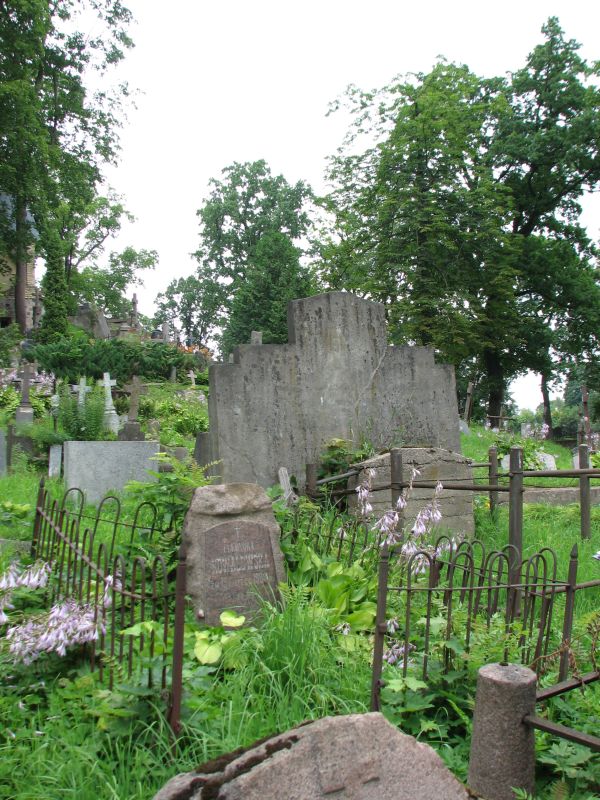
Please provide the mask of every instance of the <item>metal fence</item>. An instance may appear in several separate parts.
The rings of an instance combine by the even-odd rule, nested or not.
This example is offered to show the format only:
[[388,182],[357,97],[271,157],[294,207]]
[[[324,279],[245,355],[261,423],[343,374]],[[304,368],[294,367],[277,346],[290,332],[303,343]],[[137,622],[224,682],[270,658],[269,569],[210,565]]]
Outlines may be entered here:
[[[60,500],[52,499],[42,480],[38,494],[31,555],[48,563],[52,569],[47,599],[49,606],[69,599],[92,610],[94,623],[98,631],[98,639],[85,645],[92,670],[97,670],[100,678],[112,688],[116,679],[131,677],[140,664],[144,665],[142,679],[149,686],[167,687],[168,653],[167,641],[172,624],[172,610],[174,591],[170,588],[168,567],[162,555],[146,556],[135,554],[142,542],[148,547],[159,532],[156,527],[157,511],[151,503],[141,503],[134,512],[132,523],[125,522],[121,517],[121,504],[115,496],[105,497],[92,517],[84,514],[83,494],[77,489],[70,489]],[[140,623],[151,623],[141,627],[140,635],[134,637],[122,631]]]

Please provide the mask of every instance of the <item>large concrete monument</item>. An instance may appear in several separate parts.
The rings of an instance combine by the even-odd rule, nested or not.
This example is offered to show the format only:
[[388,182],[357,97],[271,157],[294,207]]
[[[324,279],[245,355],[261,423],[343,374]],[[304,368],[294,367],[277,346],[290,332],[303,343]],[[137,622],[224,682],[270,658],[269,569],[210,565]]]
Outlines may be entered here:
[[366,437],[379,449],[395,445],[438,447],[459,451],[459,422],[453,366],[435,363],[432,348],[387,346],[384,306],[344,292],[333,292],[291,302],[288,307],[288,344],[247,344],[235,349],[232,363],[211,365],[209,371],[210,392],[209,403],[210,429],[199,457],[203,462],[220,461],[212,471],[224,482],[254,482],[266,487],[277,482],[278,467],[283,466],[304,485],[305,463],[317,461],[326,441],[336,437],[357,442]]

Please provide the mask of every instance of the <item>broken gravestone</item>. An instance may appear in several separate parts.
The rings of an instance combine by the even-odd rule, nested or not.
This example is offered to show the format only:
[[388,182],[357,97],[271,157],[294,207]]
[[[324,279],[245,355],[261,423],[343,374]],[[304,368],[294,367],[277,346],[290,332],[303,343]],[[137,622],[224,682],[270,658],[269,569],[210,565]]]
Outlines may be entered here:
[[326,718],[301,726],[257,744],[245,751],[235,751],[199,767],[196,771],[175,776],[155,795],[154,800],[202,800],[209,797],[221,800],[263,800],[285,796],[286,800],[326,800],[331,797],[347,800],[468,800],[469,796],[464,786],[455,778],[432,748],[401,732],[377,712]]
[[195,492],[185,520],[183,531],[187,563],[187,592],[192,599],[197,615],[209,625],[218,625],[220,613],[228,609],[247,615],[258,608],[260,596],[271,597],[277,592],[278,583],[284,580],[283,560],[279,545],[280,530],[273,513],[270,500],[263,488],[254,484],[238,483],[199,487]]

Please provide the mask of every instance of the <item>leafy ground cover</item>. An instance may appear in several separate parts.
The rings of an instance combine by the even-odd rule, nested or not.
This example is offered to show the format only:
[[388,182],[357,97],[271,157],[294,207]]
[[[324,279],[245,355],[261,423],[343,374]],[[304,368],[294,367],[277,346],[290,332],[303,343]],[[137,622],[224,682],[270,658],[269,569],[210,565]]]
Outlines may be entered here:
[[[149,654],[142,652],[132,680],[121,676],[112,691],[102,686],[76,650],[61,658],[51,653],[27,666],[17,665],[0,649],[0,798],[31,800],[35,797],[146,800],[171,776],[217,755],[312,718],[369,709],[373,623],[376,593],[374,556],[344,562],[335,555],[319,555],[308,530],[316,524],[326,533],[334,523],[332,513],[303,501],[300,517],[294,520],[276,504],[284,532],[282,539],[288,570],[288,582],[280,603],[266,603],[259,618],[232,633],[199,627],[191,617],[187,619],[183,729],[176,746],[164,721],[165,698],[158,689],[146,689],[140,679]],[[468,653],[455,645],[452,671],[432,670],[423,682],[417,665],[404,677],[393,662],[386,667],[383,711],[394,723],[435,747],[460,779],[466,776],[476,673],[479,666],[497,657],[502,638],[494,620],[490,631],[478,630]],[[525,506],[524,545],[527,554],[549,545],[556,550],[563,578],[572,544],[580,546],[580,581],[598,578],[600,563],[592,558],[600,548],[600,508],[593,509],[593,536],[589,543],[580,543],[578,507],[552,508]],[[600,796],[600,766],[586,749],[537,733],[539,797],[582,799]],[[600,690],[594,686],[547,703],[541,712],[568,725],[594,733],[600,726]],[[588,668],[590,647],[600,634],[598,589],[577,598],[575,634],[579,669]],[[476,508],[477,535],[490,548],[503,547],[507,537],[507,512],[500,508],[492,521],[483,498]],[[0,479],[0,496],[25,505],[35,503],[38,477],[24,466],[20,473]],[[124,497],[124,515],[149,491],[162,498],[165,508],[184,508],[186,487],[173,488],[184,476],[170,473],[171,484],[138,487],[138,497]],[[16,615],[41,609],[36,592],[26,592],[14,602]],[[434,630],[434,648],[443,649],[442,624]],[[549,662],[546,684],[556,680],[556,664]],[[134,625],[129,635],[140,636]],[[299,535],[290,537],[292,525]]]

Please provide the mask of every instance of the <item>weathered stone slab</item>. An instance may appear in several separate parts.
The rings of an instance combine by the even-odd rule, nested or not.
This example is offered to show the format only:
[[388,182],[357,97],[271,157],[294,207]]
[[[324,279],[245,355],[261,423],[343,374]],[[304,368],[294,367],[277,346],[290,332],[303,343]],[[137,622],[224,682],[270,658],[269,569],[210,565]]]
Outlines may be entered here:
[[160,445],[156,442],[129,442],[111,441],[83,442],[69,441],[64,443],[64,477],[67,490],[74,487],[80,488],[84,493],[88,502],[97,503],[109,492],[122,490],[128,481],[135,480],[149,483],[157,480],[148,474],[148,470],[156,470],[157,463],[153,458],[157,455]]
[[388,346],[384,306],[344,292],[333,292],[291,302],[288,306],[288,344],[245,344],[235,349],[232,364],[212,364],[209,369],[210,450],[213,461],[221,461],[215,469],[224,481],[251,481],[267,487],[277,482],[277,467],[282,464],[297,477],[302,490],[306,463],[316,462],[327,441],[336,437],[357,443],[366,436],[378,451],[390,447],[400,436],[406,444],[461,449],[454,369],[450,365],[436,364],[432,348]]
[[284,580],[283,560],[279,546],[280,529],[274,518],[270,500],[262,488],[252,484],[222,484],[197,488],[184,523],[183,534],[187,558],[187,592],[191,597],[198,616],[209,625],[219,625],[219,614],[227,608],[247,615],[259,606],[259,598],[255,595],[271,596],[277,592],[277,584]]
[[61,444],[50,445],[49,456],[49,461],[48,476],[51,478],[61,478],[63,448]]
[[447,768],[432,748],[403,733],[389,723],[379,712],[325,718],[293,729],[240,753],[231,754],[189,773],[176,776],[155,795],[154,800],[201,800],[209,797],[221,800],[271,800],[284,797],[288,800],[327,800],[332,797],[344,800],[468,800],[468,793]]
[[[402,448],[404,481],[410,480],[412,468],[416,469],[421,473],[414,480],[433,481],[472,482],[472,469],[468,460],[459,454],[448,450],[437,448]],[[439,526],[468,536],[474,532],[473,503],[473,492],[445,488],[437,499],[442,516]],[[376,476],[372,482],[372,487],[389,484],[391,480],[390,463],[390,454],[386,453],[355,465],[363,470],[358,477],[349,478],[348,489],[354,489],[365,478],[365,469],[376,469]],[[413,488],[408,497],[408,503],[404,515],[407,526],[411,528],[419,511],[431,502],[434,492],[433,488]],[[378,491],[373,493],[370,502],[373,507],[373,515],[379,517],[391,507],[391,491]],[[356,496],[350,494],[348,504],[350,508],[356,508]]]
[[34,412],[32,407],[20,406],[15,410],[15,423],[18,425],[24,425],[33,424],[34,418]]
[[[556,458],[551,454],[542,452],[538,454],[543,466],[542,467],[543,470],[556,470]],[[508,472],[510,468],[510,455],[506,454],[501,461],[501,469],[506,472]]]

